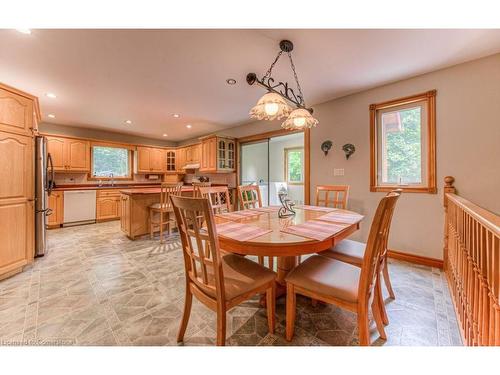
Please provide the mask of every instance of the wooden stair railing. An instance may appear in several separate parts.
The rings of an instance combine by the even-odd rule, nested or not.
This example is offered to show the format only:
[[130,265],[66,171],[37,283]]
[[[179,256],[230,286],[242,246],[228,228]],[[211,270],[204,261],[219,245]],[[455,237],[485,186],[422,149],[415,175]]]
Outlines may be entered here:
[[471,346],[500,346],[500,341],[500,230],[500,217],[495,214],[480,207],[457,195],[455,190],[453,177],[445,176],[444,199],[445,217],[444,240],[444,265],[464,344]]

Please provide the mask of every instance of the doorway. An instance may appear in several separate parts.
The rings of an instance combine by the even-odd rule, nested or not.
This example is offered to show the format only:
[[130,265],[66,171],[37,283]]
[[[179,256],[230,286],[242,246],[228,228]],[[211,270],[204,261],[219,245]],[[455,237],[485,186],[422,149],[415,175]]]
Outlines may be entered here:
[[239,143],[240,147],[239,179],[241,185],[255,184],[259,186],[264,206],[280,204],[278,193],[285,190],[289,198],[297,204],[303,204],[307,202],[306,198],[309,185],[308,177],[308,147],[306,147],[306,136],[303,132],[287,133],[272,136],[254,137],[250,140],[241,139]]

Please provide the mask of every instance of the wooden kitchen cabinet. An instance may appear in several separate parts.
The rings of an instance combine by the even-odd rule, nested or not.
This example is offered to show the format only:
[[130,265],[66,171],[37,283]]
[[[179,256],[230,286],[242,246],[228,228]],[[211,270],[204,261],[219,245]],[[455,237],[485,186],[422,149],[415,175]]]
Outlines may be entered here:
[[201,144],[197,144],[195,145],[191,145],[186,147],[186,164],[192,164],[199,163],[200,161],[201,148]]
[[177,150],[174,149],[170,150],[166,150],[166,172],[169,173],[176,173],[177,169],[176,160],[176,151]]
[[0,84],[0,131],[4,131],[27,136],[33,136],[33,132],[37,130],[37,124],[40,119],[38,100],[37,98],[5,85]]
[[55,171],[62,172],[90,172],[90,142],[86,140],[71,138],[47,136],[47,149],[51,156]]
[[51,211],[51,214],[47,218],[47,228],[51,229],[60,227],[63,222],[64,208],[64,196],[63,191],[52,191],[51,195],[48,198],[48,207]]
[[1,279],[22,271],[23,267],[32,262],[34,255],[34,147],[33,137],[0,131],[0,152],[1,158],[0,171],[0,279]]
[[185,170],[182,168],[185,166],[186,162],[186,149],[185,147],[181,147],[181,148],[176,149],[176,167],[177,173],[185,173]]
[[166,161],[166,153],[164,149],[155,148],[149,147],[138,146],[135,155],[135,173],[165,173],[167,168]]
[[200,171],[203,172],[234,172],[235,168],[236,145],[234,139],[222,137],[213,136],[211,137],[203,138],[201,146],[202,153]]
[[108,189],[104,190],[97,190],[96,209],[96,219],[98,222],[102,221],[115,220],[119,219],[121,215],[121,201],[120,199],[121,195],[118,189]]

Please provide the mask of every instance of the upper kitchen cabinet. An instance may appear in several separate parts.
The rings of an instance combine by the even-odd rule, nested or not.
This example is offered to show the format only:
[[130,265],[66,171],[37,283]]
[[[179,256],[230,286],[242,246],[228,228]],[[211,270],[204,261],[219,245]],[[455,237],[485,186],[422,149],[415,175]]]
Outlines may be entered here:
[[134,168],[136,173],[165,173],[167,170],[166,151],[163,149],[148,147],[138,146],[135,155],[135,164]]
[[176,173],[177,171],[176,156],[176,152],[175,148],[170,150],[166,150],[165,155],[166,153],[166,172],[169,173]]
[[176,169],[177,173],[185,173],[185,170],[182,168],[185,166],[186,162],[186,148],[183,147],[181,148],[176,149],[175,153],[176,155]]
[[196,145],[191,145],[186,147],[186,164],[195,164],[200,163],[201,149],[201,144],[194,144]]
[[231,138],[213,136],[211,137],[203,138],[201,147],[202,149],[202,159],[200,171],[205,172],[233,172],[235,169],[235,161],[236,149],[235,140]]
[[37,125],[40,119],[40,115],[38,103],[38,99],[35,97],[13,88],[0,84],[0,131],[10,132],[22,135],[33,136],[34,132],[37,131]]
[[47,136],[47,144],[48,152],[51,156],[55,171],[64,172],[90,172],[90,142],[85,140],[69,138]]

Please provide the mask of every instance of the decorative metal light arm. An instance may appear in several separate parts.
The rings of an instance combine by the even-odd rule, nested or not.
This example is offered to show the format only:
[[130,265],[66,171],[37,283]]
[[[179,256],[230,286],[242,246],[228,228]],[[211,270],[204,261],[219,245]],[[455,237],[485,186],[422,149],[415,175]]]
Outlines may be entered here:
[[305,107],[302,96],[296,95],[293,89],[289,87],[288,83],[279,82],[275,84],[275,80],[271,77],[263,77],[260,81],[257,77],[255,73],[248,73],[246,79],[246,80],[249,85],[253,85],[255,83],[263,87],[270,92],[276,93],[297,106],[299,108],[306,109],[309,113],[313,114],[313,109]]

